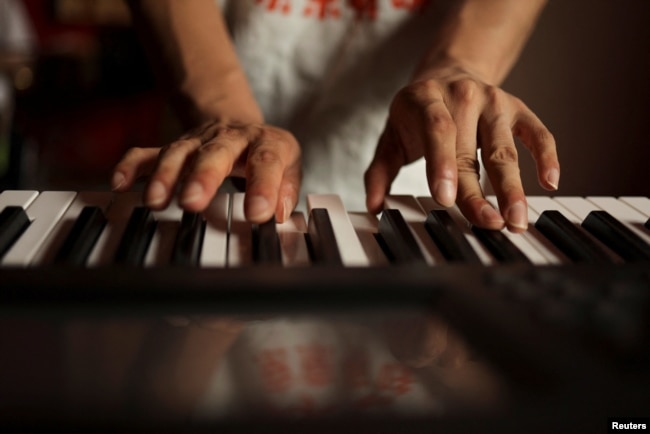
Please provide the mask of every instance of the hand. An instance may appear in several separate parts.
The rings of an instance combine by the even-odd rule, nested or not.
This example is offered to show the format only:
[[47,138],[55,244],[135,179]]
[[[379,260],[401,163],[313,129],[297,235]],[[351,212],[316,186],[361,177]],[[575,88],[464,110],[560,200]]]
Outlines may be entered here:
[[[402,166],[425,156],[429,188],[434,199],[442,206],[449,207],[455,203],[472,224],[489,229],[500,229],[506,226],[513,232],[523,232],[527,227],[527,206],[520,175],[514,137],[519,138],[531,153],[536,162],[539,184],[549,190],[556,190],[559,182],[559,165],[553,136],[538,118],[523,102],[499,88],[485,83],[473,74],[459,67],[446,67],[429,72],[402,89],[393,100],[386,127],[379,140],[375,156],[365,175],[367,206],[371,212],[378,212],[393,180]],[[477,153],[479,146],[483,163],[498,200],[501,215],[485,200],[479,182],[479,168]]]
[[245,215],[250,222],[259,223],[269,220],[274,214],[280,223],[287,219],[297,202],[301,179],[300,158],[300,147],[292,134],[282,129],[264,124],[231,124],[216,121],[207,123],[183,136],[178,140],[162,148],[131,148],[113,170],[112,186],[115,191],[127,191],[140,176],[151,175],[143,195],[145,204],[153,209],[163,209],[169,204],[178,185],[182,183],[178,202],[185,210],[197,212],[204,210],[227,176],[246,177],[246,196],[244,204]]

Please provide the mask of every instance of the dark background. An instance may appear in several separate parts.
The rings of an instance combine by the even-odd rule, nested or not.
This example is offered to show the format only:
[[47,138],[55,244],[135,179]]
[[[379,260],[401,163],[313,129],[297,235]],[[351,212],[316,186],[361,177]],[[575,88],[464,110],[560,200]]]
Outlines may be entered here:
[[[650,83],[650,2],[642,0],[550,0],[520,60],[505,84],[505,88],[523,99],[549,127],[556,137],[562,170],[559,195],[650,195],[648,176],[650,165],[649,117]],[[524,181],[528,193],[534,194],[544,192],[537,185],[534,168],[526,150],[521,150],[520,157]]]

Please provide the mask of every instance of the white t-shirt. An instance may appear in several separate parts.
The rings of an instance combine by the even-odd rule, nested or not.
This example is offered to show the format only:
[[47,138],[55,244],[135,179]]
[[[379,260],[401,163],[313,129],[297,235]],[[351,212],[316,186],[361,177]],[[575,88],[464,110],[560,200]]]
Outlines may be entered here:
[[[428,0],[220,0],[237,51],[257,100],[268,123],[285,128],[296,136],[302,146],[304,176],[302,194],[315,193],[335,193],[341,196],[348,210],[357,211],[365,210],[365,193],[363,175],[372,158],[379,137],[384,127],[390,103],[399,89],[404,87],[432,37],[435,19],[433,7],[426,7]],[[400,194],[429,195],[423,160],[402,169],[391,191]]]

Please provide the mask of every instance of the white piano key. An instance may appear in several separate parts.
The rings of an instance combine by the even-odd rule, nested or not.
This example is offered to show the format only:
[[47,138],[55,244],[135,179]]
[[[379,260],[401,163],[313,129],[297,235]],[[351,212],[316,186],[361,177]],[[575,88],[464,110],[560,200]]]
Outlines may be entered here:
[[563,205],[577,215],[581,222],[585,220],[590,212],[596,210],[602,210],[606,211],[629,228],[647,242],[650,242],[650,236],[639,229],[636,225],[642,226],[647,219],[644,215],[632,207],[614,197],[598,196],[582,197],[569,196],[565,197],[558,197],[554,199]]
[[600,207],[589,201],[585,197],[571,196],[565,196],[563,197],[555,197],[554,200],[559,203],[577,217],[577,223],[580,223],[585,220],[588,214],[592,211],[601,209]]
[[426,219],[426,212],[415,197],[406,195],[388,195],[384,201],[384,209],[394,209],[398,210],[408,225],[416,241],[428,264],[430,265],[444,263],[445,261],[444,257],[431,238],[426,230],[424,223]]
[[227,264],[228,267],[237,267],[249,265],[253,264],[252,233],[252,226],[246,219],[244,213],[244,193],[234,193],[231,197],[230,219],[228,243]]
[[40,193],[36,191],[8,190],[7,190],[0,193],[0,213],[6,206],[20,206],[25,210]]
[[[533,264],[537,265],[558,264],[566,261],[563,254],[557,249],[541,234],[534,228],[534,223],[540,215],[528,205],[528,220],[529,224],[526,232],[516,234],[506,230],[502,231],[506,237],[526,255]],[[498,202],[496,196],[489,196],[486,198],[494,207],[498,208]]]
[[578,217],[572,212],[561,204],[560,202],[553,200],[553,198],[545,196],[532,196],[526,198],[529,208],[532,209],[539,214],[547,210],[556,210],[563,214],[570,221],[575,224],[580,224],[581,222],[580,218]]
[[310,264],[309,253],[305,238],[305,234],[307,231],[307,225],[305,217],[302,212],[293,212],[288,220],[282,223],[278,223],[276,226],[281,248],[282,258],[283,265],[287,267],[300,266],[306,266]]
[[331,222],[336,244],[338,246],[342,262],[346,266],[369,266],[369,261],[341,200],[338,195],[307,195],[307,203],[309,211],[315,208],[323,208],[327,209]]
[[432,197],[418,197],[417,199],[425,212],[425,219],[429,211],[442,209],[446,210],[461,230],[470,245],[479,258],[482,264],[486,265],[490,265],[496,262],[494,258],[478,239],[470,229],[470,225],[456,206],[449,208],[442,208]]
[[156,228],[145,257],[143,265],[146,267],[169,265],[177,233],[179,228],[183,213],[183,211],[174,199],[165,210],[153,211],[153,216],[157,223]]
[[618,199],[639,211],[646,216],[646,221],[650,216],[650,198],[646,197],[638,196],[623,196]]
[[39,249],[30,264],[32,266],[40,266],[52,263],[56,255],[75,223],[84,207],[89,206],[95,206],[100,208],[105,214],[110,204],[113,196],[111,192],[97,192],[85,191],[78,194],[73,201],[55,227]]
[[349,217],[371,266],[379,266],[388,265],[389,262],[381,248],[375,237],[378,230],[378,220],[375,215],[365,212],[350,212]]
[[[539,213],[528,204],[528,213],[529,223],[528,228],[525,234],[531,244],[535,246],[547,259],[549,264],[567,264],[571,262],[569,258],[539,231],[534,225],[539,217]],[[497,205],[497,200],[495,196],[491,196],[487,198],[493,204]]]
[[650,243],[650,234],[641,229],[648,218],[648,217],[639,211],[614,197],[598,196],[587,196],[587,200],[601,209],[606,211],[629,228],[642,239],[647,243]]
[[88,267],[107,265],[112,263],[117,249],[129,218],[134,208],[142,205],[141,198],[142,193],[138,192],[127,192],[115,194],[106,214],[107,223],[95,246],[89,256],[87,263]]
[[30,225],[9,250],[2,259],[2,266],[27,266],[32,260],[41,246],[73,200],[76,195],[76,192],[62,191],[48,191],[40,194],[29,206],[26,211],[28,216],[32,222]]
[[203,214],[206,221],[206,225],[200,259],[200,265],[204,267],[226,267],[227,261],[228,227],[230,196],[228,193],[218,193],[213,199]]
[[[576,226],[580,226],[586,215],[588,209],[593,210],[598,208],[592,205],[589,206],[587,201],[583,198],[579,197],[556,197],[554,198],[542,196],[527,197],[528,205],[540,214],[546,210],[557,210]],[[623,260],[615,253],[587,231],[582,231],[595,242],[599,247],[602,250],[616,262],[619,263]]]

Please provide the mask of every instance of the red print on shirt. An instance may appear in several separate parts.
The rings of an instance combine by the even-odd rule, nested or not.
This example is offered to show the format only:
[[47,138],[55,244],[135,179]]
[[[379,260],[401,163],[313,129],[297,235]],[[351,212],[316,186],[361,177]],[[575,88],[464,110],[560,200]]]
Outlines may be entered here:
[[396,396],[403,395],[409,392],[413,383],[413,379],[410,370],[405,366],[395,363],[393,364],[390,363],[383,365],[378,375],[378,379],[377,383],[379,390],[383,391]]
[[362,20],[366,18],[374,21],[377,17],[377,13],[378,9],[377,0],[348,0],[348,5],[355,10],[355,20]]
[[291,12],[291,0],[256,0],[256,3],[261,5],[265,7],[267,11],[274,12],[280,12],[286,15]]
[[266,389],[271,392],[283,392],[289,389],[291,385],[291,375],[287,351],[285,348],[275,348],[261,351],[259,358],[260,373],[262,381]]
[[[306,4],[302,10],[302,15],[306,17],[312,17],[320,20],[333,19],[340,19],[342,15],[342,9],[346,7],[354,10],[354,16],[357,21],[365,20],[369,20],[373,21],[377,19],[379,12],[378,0],[301,0]],[[256,4],[265,8],[266,11],[288,15],[294,10],[296,0],[255,0]],[[413,12],[423,11],[430,2],[430,0],[390,0],[390,6],[395,9],[403,9]]]
[[392,0],[391,2],[394,7],[400,9],[406,9],[410,11],[416,11],[424,9],[428,4],[431,0]]
[[303,13],[305,16],[312,17],[314,16],[321,20],[329,18],[340,18],[340,13],[339,0],[309,0],[305,8]]
[[327,346],[318,344],[304,345],[297,348],[300,359],[300,366],[303,380],[308,385],[314,387],[322,387],[332,383],[332,369],[331,348]]

